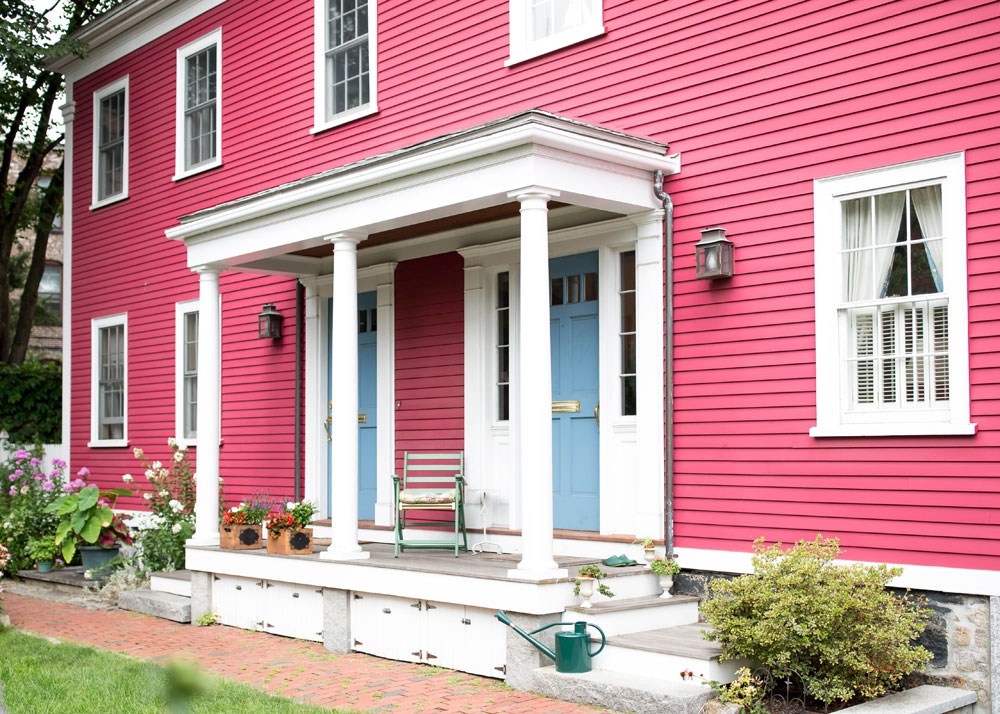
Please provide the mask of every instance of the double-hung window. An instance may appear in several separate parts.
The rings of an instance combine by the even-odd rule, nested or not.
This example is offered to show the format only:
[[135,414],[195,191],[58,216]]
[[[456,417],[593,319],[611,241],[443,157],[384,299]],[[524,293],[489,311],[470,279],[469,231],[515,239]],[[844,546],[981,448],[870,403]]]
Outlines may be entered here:
[[316,0],[315,59],[315,131],[319,131],[376,112],[376,0]]
[[603,0],[509,0],[510,34],[510,55],[508,65],[553,51],[602,34],[606,31],[603,25]]
[[964,156],[952,156],[816,181],[815,190],[817,377],[817,427],[810,432],[815,436],[858,435],[953,434],[974,433],[969,421]]
[[221,80],[222,30],[218,28],[207,35],[178,49],[177,56],[176,143],[175,180],[205,170],[221,165]]
[[197,436],[198,366],[198,340],[199,306],[198,299],[175,304],[176,338],[175,362],[176,366],[175,436],[183,445],[193,445]]
[[128,75],[94,92],[93,166],[92,209],[125,198],[128,193],[128,98],[129,94]]
[[92,319],[91,400],[91,437],[90,446],[127,446],[127,387],[128,383],[127,364],[127,314]]

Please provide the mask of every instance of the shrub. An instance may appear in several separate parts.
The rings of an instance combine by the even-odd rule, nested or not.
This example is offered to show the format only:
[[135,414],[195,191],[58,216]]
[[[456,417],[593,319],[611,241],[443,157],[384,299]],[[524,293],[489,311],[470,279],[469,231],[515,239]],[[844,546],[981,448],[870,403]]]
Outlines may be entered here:
[[[151,527],[139,532],[138,537],[139,558],[144,569],[155,572],[180,569],[184,568],[185,558],[184,544],[194,532],[194,512],[196,485],[186,448],[179,446],[175,439],[171,438],[166,441],[171,449],[171,456],[165,464],[160,461],[146,458],[142,449],[134,448],[134,455],[143,465],[148,488],[141,494],[149,505],[152,516]],[[127,483],[134,483],[136,478],[126,473],[122,479]]]
[[11,442],[57,443],[61,441],[62,413],[62,380],[60,363],[43,363],[36,361],[27,361],[22,364],[0,364],[0,429],[7,431]]
[[715,630],[706,637],[723,643],[722,659],[746,658],[760,661],[778,676],[794,671],[802,677],[809,695],[823,702],[878,697],[898,685],[905,675],[919,670],[932,657],[925,648],[912,644],[924,628],[929,611],[907,595],[898,599],[885,588],[890,580],[903,572],[884,565],[839,565],[832,563],[840,552],[837,540],[818,537],[812,542],[802,541],[786,551],[778,545],[765,547],[762,539],[754,543],[754,572],[731,580],[715,580],[711,585],[712,598],[701,607],[705,619]]
[[0,542],[5,543],[9,552],[8,560],[3,568],[12,576],[19,570],[32,568],[35,561],[27,550],[30,539],[54,535],[59,519],[57,515],[46,512],[46,508],[61,496],[65,480],[65,462],[55,458],[51,472],[44,472],[41,458],[41,447],[36,446],[30,451],[20,447],[0,463]]

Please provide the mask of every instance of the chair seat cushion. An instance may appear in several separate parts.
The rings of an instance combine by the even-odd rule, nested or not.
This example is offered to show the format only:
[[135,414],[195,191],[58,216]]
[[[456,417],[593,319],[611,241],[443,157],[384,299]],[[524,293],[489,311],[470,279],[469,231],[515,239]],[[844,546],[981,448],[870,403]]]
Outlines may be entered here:
[[399,492],[399,500],[401,504],[416,505],[447,504],[455,502],[455,489],[434,490],[424,489],[404,489]]

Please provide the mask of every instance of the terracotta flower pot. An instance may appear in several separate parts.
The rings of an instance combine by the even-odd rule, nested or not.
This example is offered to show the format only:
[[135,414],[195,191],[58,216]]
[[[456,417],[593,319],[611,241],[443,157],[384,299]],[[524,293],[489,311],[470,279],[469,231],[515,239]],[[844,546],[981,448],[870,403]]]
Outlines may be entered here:
[[313,550],[313,529],[308,527],[303,529],[283,529],[275,535],[269,534],[267,542],[267,552],[273,554],[282,554],[286,555],[297,554],[311,554]]

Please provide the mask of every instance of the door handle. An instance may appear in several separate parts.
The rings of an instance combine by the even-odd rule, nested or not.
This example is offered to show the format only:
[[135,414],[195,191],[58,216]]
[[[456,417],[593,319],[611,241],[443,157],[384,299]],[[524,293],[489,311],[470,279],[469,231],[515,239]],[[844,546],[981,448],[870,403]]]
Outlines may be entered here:
[[600,427],[599,412],[600,403],[599,400],[595,406],[594,413],[594,415],[598,428]]

